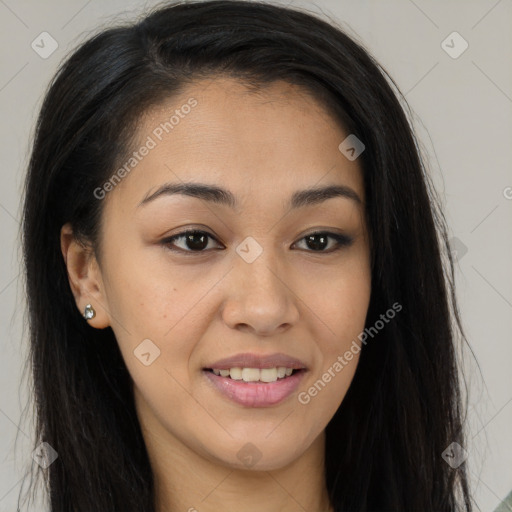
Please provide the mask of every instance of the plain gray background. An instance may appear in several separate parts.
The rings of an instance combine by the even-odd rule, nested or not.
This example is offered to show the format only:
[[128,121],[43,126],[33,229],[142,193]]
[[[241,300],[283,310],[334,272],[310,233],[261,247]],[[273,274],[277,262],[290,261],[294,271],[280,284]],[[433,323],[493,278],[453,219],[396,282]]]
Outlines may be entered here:
[[[512,488],[512,232],[512,58],[512,2],[508,0],[451,1],[401,0],[320,0],[287,2],[335,18],[346,31],[365,46],[398,83],[414,112],[414,124],[430,163],[431,173],[443,200],[458,261],[457,279],[459,303],[467,336],[481,370],[483,379],[469,350],[465,350],[464,366],[469,388],[468,441],[466,448],[474,496],[482,511],[492,511]],[[22,1],[0,0],[0,100],[2,115],[0,123],[0,219],[2,243],[0,277],[1,358],[0,363],[0,511],[14,510],[23,472],[32,461],[29,440],[32,432],[30,409],[23,423],[20,416],[27,403],[27,391],[21,380],[27,345],[19,244],[20,198],[34,121],[48,82],[63,57],[98,26],[130,18],[157,2],[81,0]],[[30,45],[43,32],[48,32],[58,45],[55,52],[43,59]],[[468,48],[458,56],[467,41]]]

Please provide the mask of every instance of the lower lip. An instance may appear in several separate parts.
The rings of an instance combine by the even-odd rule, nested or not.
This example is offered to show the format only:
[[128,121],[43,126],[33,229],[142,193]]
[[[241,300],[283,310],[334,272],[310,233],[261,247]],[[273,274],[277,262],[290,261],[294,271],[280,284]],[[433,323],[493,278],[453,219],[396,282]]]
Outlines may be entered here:
[[290,396],[297,388],[306,370],[301,370],[288,377],[270,383],[252,382],[247,382],[239,380],[234,380],[228,377],[217,376],[212,371],[204,370],[203,372],[213,385],[225,396],[237,403],[249,407],[265,407],[277,404]]

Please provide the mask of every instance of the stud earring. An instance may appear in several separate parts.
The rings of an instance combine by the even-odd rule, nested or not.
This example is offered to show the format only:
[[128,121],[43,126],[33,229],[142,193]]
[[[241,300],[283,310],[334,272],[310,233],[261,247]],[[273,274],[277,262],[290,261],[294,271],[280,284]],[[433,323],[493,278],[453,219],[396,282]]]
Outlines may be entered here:
[[91,304],[87,304],[85,307],[83,317],[87,320],[91,319],[95,317],[96,313],[94,309]]

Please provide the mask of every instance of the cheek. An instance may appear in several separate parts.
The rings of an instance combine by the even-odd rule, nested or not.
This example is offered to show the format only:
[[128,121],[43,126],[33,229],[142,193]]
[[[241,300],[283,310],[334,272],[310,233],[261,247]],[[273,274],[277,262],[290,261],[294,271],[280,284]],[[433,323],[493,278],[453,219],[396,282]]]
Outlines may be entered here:
[[328,359],[322,369],[317,373],[301,388],[297,396],[297,401],[303,409],[307,422],[311,422],[311,432],[318,432],[324,428],[334,415],[342,402],[350,386],[356,370],[360,354],[351,352],[351,361],[344,360],[343,353],[339,354],[334,354],[332,358]]
[[113,322],[119,324],[118,328],[124,328],[138,336],[151,337],[162,339],[168,337],[173,329],[184,319],[188,321],[189,315],[194,316],[194,309],[210,285],[208,276],[200,275],[198,265],[197,270],[184,272],[179,266],[169,264],[164,251],[147,251],[131,249],[131,257],[110,258],[115,263],[110,265],[107,295]]
[[189,358],[194,349],[194,343],[190,341],[201,339],[206,317],[201,307],[200,299],[211,286],[208,279],[189,280],[185,281],[183,272],[177,270],[171,274],[165,267],[145,264],[143,258],[130,260],[125,258],[113,266],[109,275],[108,298],[108,307],[114,333],[128,369],[137,387],[146,390],[148,396],[158,395],[172,379],[169,372],[186,385]]
[[321,280],[321,286],[314,287],[314,292],[309,294],[308,305],[326,329],[326,335],[321,337],[325,343],[324,350],[331,352],[332,350],[339,351],[363,330],[369,303],[371,290],[371,278],[369,269],[357,261],[355,265],[348,265],[337,271],[332,269],[328,276],[324,276]]
[[317,346],[320,354],[318,367],[301,388],[297,397],[299,403],[304,410],[310,412],[311,431],[315,432],[324,428],[334,415],[342,402],[350,386],[357,368],[362,347],[358,337],[364,329],[369,297],[369,288],[359,281],[353,288],[344,287],[341,292],[335,283],[319,296],[316,303],[321,320],[320,324],[324,324],[317,333]]
[[362,345],[358,337],[363,332],[371,293],[371,278],[369,266],[364,264],[366,259],[353,259],[339,272],[331,272],[331,279],[321,279],[322,289],[315,287],[315,293],[309,295],[308,305],[318,319],[318,329],[314,335],[320,355],[318,367],[301,388],[297,401],[307,410],[314,412],[312,421],[317,429],[323,428],[333,416],[343,400],[353,379],[359,361]]

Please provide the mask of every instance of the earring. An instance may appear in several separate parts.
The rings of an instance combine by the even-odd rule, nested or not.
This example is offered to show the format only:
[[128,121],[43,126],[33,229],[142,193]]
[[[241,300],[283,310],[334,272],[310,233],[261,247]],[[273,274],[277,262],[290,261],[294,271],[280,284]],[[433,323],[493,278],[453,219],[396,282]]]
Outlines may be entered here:
[[94,309],[91,304],[86,304],[84,312],[83,317],[87,320],[91,319],[95,317],[96,313]]

